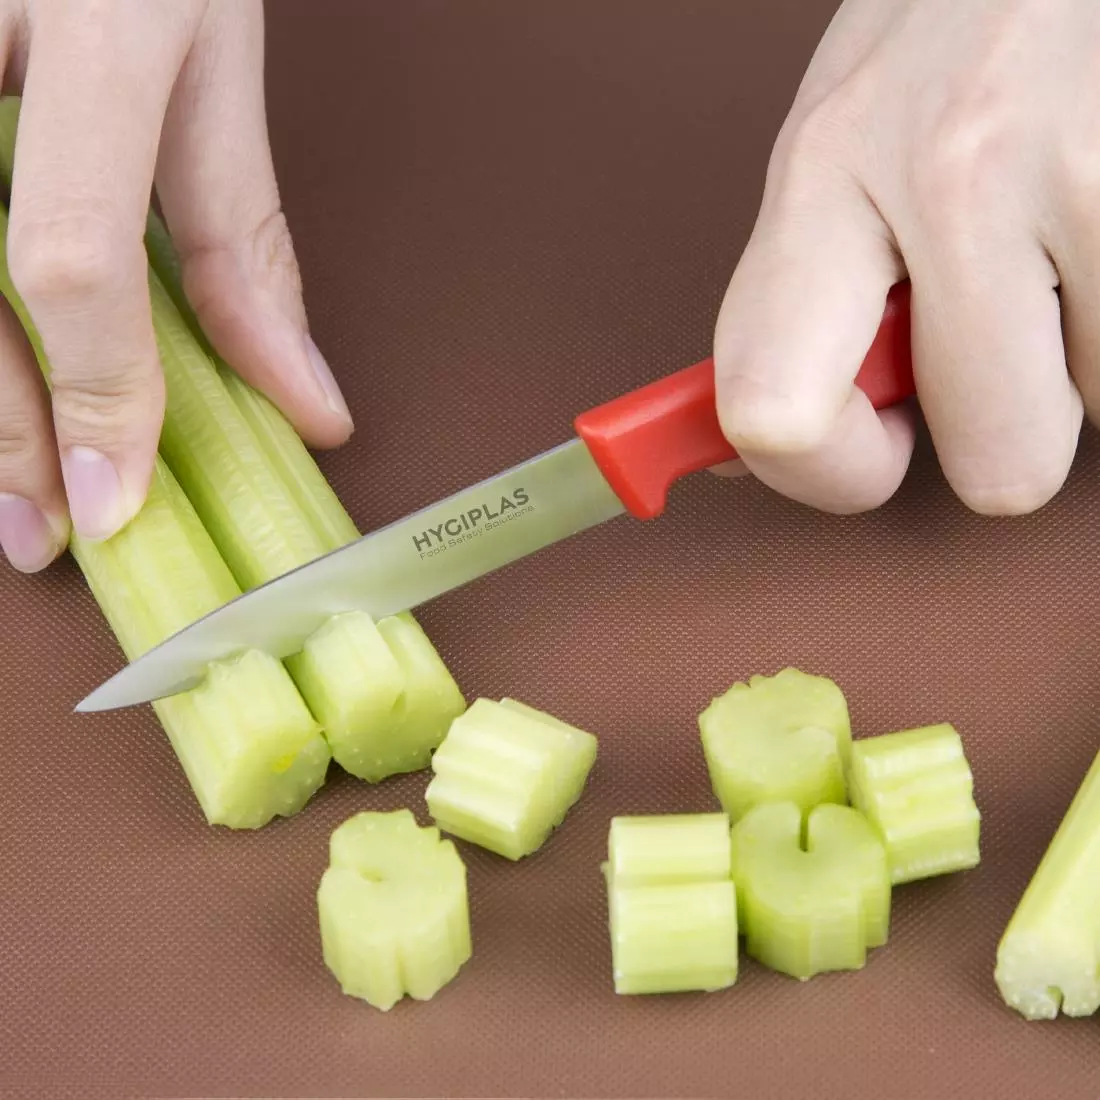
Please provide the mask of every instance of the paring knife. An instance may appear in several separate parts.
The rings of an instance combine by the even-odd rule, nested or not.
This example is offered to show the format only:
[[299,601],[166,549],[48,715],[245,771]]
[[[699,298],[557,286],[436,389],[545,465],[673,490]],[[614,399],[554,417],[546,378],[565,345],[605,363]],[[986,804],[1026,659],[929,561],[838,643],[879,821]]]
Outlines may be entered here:
[[[415,607],[553,543],[625,513],[644,521],[662,514],[668,490],[677,479],[737,457],[721,432],[715,407],[713,360],[707,359],[576,417],[575,439],[396,522],[243,595],[164,641],[103,684],[75,708],[83,712],[110,710],[155,700],[192,688],[202,680],[210,663],[255,648],[282,658],[299,651],[308,637],[334,614],[361,609],[376,619]],[[900,283],[890,291],[883,321],[855,382],[878,409],[897,404],[915,394],[910,347],[909,283]]]

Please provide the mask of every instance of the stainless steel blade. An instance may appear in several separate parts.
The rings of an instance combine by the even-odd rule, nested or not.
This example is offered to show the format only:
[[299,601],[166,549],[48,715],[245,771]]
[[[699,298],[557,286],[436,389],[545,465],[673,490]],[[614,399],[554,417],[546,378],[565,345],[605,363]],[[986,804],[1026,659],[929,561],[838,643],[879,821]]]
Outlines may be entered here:
[[578,438],[426,508],[243,595],[163,642],[99,687],[75,708],[83,712],[110,710],[155,700],[192,688],[201,681],[209,664],[255,647],[280,658],[299,651],[308,637],[333,615],[359,609],[379,618],[412,608],[562,539],[622,514],[625,509],[604,478],[584,444]]

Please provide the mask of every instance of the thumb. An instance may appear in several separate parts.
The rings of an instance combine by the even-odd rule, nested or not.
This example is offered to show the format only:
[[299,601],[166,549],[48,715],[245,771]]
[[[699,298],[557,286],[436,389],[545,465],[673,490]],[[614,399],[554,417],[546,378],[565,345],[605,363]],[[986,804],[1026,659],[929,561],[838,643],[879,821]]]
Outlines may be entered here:
[[831,181],[820,174],[799,190],[771,180],[756,226],[727,291],[715,332],[716,394],[721,427],[751,472],[777,492],[822,510],[846,513],[877,507],[894,493],[905,474],[915,437],[909,412],[895,409],[878,414],[854,382],[879,328],[889,290],[902,273],[889,234],[870,201],[848,180]]

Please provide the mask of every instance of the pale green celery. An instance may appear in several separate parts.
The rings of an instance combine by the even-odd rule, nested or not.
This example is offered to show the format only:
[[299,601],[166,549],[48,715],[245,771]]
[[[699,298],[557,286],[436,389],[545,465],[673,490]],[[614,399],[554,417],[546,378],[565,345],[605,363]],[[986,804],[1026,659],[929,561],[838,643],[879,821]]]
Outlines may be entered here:
[[1028,886],[999,943],[994,977],[1004,1001],[1028,1019],[1053,1019],[1060,1013],[1072,1017],[1088,1016],[1100,1010],[1100,759],[1097,755]]
[[[182,289],[178,258],[163,225],[152,215],[146,228],[153,269],[149,278],[155,330],[168,390],[161,450],[240,585],[253,588],[355,539],[359,533],[295,431],[269,401],[252,390],[212,354]],[[354,774],[359,759],[376,760],[392,753],[393,734],[414,702],[412,682],[402,686],[402,697],[413,701],[397,707],[392,692],[393,660],[384,654],[379,635],[369,617],[356,612],[327,625],[315,648],[312,640],[287,664],[314,714],[321,720],[337,761]],[[414,641],[423,651],[418,666],[437,661],[447,682],[434,685],[438,711],[417,704],[416,747],[406,756],[423,760],[423,742],[441,742],[453,714],[453,699],[459,692],[425,635]],[[8,97],[0,102],[0,170],[10,183],[20,100]]]
[[641,886],[619,887],[609,880],[609,911],[615,992],[624,995],[699,991],[712,992],[734,985],[738,971],[738,931],[735,889],[732,881],[687,883],[668,886]]
[[146,246],[153,268],[176,307],[205,352],[214,362],[230,395],[255,435],[280,479],[292,494],[298,507],[329,551],[358,539],[359,532],[298,434],[282,414],[268,399],[246,383],[218,357],[209,343],[184,292],[179,258],[166,227],[155,211],[150,210],[147,221]]
[[442,830],[515,861],[538,850],[580,797],[596,756],[597,744],[594,736],[517,701],[479,699],[453,723],[431,762],[434,776],[425,793],[431,815]]
[[820,803],[846,803],[845,772],[851,740],[850,718],[844,694],[831,680],[788,668],[771,677],[753,676],[748,683],[737,683],[715,700],[699,715],[699,727],[712,786],[726,813],[736,821],[756,805],[770,801],[794,801],[805,813]]
[[362,813],[348,820],[335,831],[330,842],[330,862],[320,881],[317,898],[324,961],[346,994],[363,1000],[385,1012],[405,996],[428,1001],[455,977],[472,952],[465,867],[451,841],[441,840],[437,829],[420,829],[408,809],[389,813]]
[[[206,681],[194,690],[153,704],[208,823],[236,828],[258,828],[276,816],[296,813],[323,783],[330,757],[328,746],[283,666],[265,654],[251,651],[234,660],[212,666]],[[93,543],[74,536],[69,547],[127,658],[133,660],[180,629],[237,596],[241,591],[168,467],[158,457],[145,505],[127,527],[106,542]],[[40,339],[10,279],[6,256],[7,214],[0,205],[0,290],[23,324],[45,377],[49,370]]]
[[[452,721],[465,710],[465,700],[434,647],[411,615],[406,613],[373,622],[365,615],[336,616],[311,637],[304,651],[288,659],[288,666],[307,697],[317,700],[316,716],[326,730],[335,757],[348,772],[371,782],[395,775],[427,769],[433,752]],[[372,689],[368,694],[338,696],[323,687],[329,678],[369,681]]]
[[632,994],[718,990],[734,984],[738,969],[738,930],[736,892],[731,877],[731,839],[727,814],[697,814],[613,818],[609,832],[608,861],[603,866],[607,886],[614,981],[617,994]]
[[875,831],[862,815],[849,807],[823,803],[810,812],[806,825],[806,845],[800,845],[804,813],[794,801],[758,804],[732,830],[732,864],[741,924],[748,954],[773,969],[803,980],[825,971],[859,969],[865,964],[867,950],[884,944],[888,936],[891,889],[885,849]]
[[[168,399],[161,449],[241,584],[248,588],[267,582],[321,555],[333,547],[307,520],[280,479],[211,361],[202,351],[154,273],[150,276],[154,323],[166,376]],[[416,759],[425,768],[427,752],[441,741],[452,717],[458,689],[426,636],[419,632],[415,643],[424,652],[419,663],[434,661],[435,676],[447,683],[431,697],[437,701],[446,691],[445,706],[421,708],[416,745],[404,756],[391,751],[395,731],[401,726],[400,701],[407,696],[415,702],[416,684],[406,675],[397,701],[393,694],[393,663],[382,628],[363,613],[353,611],[328,622],[287,665],[324,730],[335,758],[347,771],[374,781],[406,769],[403,761]],[[395,760],[393,770],[379,770],[379,761]]]
[[[324,781],[330,758],[329,748],[284,667],[264,652],[251,651],[229,661],[212,665],[206,680],[196,689],[152,704],[209,823],[237,828],[258,828],[277,816],[289,816],[301,809]],[[97,544],[74,537],[70,548],[127,657],[133,660],[164,639],[239,594],[239,590],[168,469],[158,460],[147,500],[137,517],[112,539]]]
[[[275,407],[214,356],[183,291],[178,258],[165,227],[151,211],[145,236],[153,267],[152,294],[171,299],[174,310],[165,306],[155,313],[159,336],[189,361],[169,396],[169,411],[186,420],[189,404],[222,415],[224,439],[244,470],[253,454],[250,489],[234,496],[230,486],[203,478],[201,468],[195,481],[199,510],[216,534],[227,521],[237,525],[227,532],[226,558],[250,588],[358,538],[357,529],[295,431]],[[287,665],[324,730],[337,763],[353,775],[374,782],[399,773],[423,769],[466,701],[429,639],[408,613],[375,623],[364,613],[347,613],[328,622]],[[251,555],[257,523],[273,537]],[[233,530],[240,534],[249,555],[234,554]],[[253,518],[251,510],[267,508],[271,519]]]
[[893,885],[975,867],[979,862],[980,815],[973,798],[973,779],[958,732],[947,723],[859,740],[852,744],[849,774],[849,789],[852,805],[861,811],[876,828],[886,847]]
[[731,875],[730,836],[730,820],[725,813],[661,815],[616,817],[611,822],[609,837],[609,873],[618,886],[667,886],[693,882],[729,880]]

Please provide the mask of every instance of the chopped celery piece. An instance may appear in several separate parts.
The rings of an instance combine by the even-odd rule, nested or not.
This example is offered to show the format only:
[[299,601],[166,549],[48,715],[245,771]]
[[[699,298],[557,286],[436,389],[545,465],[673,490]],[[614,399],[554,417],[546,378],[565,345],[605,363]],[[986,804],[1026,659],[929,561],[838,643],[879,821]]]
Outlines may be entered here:
[[958,732],[947,723],[858,740],[851,747],[849,786],[852,805],[861,811],[878,831],[886,847],[893,885],[975,867],[979,861],[980,814],[973,798],[973,779]]
[[1100,1009],[1100,759],[1097,755],[1028,886],[999,943],[994,977],[1004,1001],[1028,1019],[1054,1019],[1060,1011],[1067,1016],[1088,1016]]
[[330,839],[330,862],[320,881],[317,898],[324,961],[346,994],[363,1000],[385,1012],[406,995],[418,1000],[429,1000],[454,978],[471,954],[466,870],[451,840],[441,840],[437,829],[420,829],[408,809],[389,813],[360,813],[340,826]]
[[380,736],[370,742],[377,761],[381,762],[381,771],[391,775],[429,768],[432,753],[440,746],[452,724],[466,709],[465,699],[437,651],[413,616],[407,612],[379,620],[377,626],[396,661],[403,679],[402,693],[395,705]]
[[[153,705],[208,823],[236,828],[259,828],[276,816],[297,813],[323,782],[331,756],[318,728],[283,666],[265,653],[251,652],[212,666],[206,680],[195,690],[158,701]],[[95,543],[73,536],[69,547],[126,657],[131,661],[179,630],[237,596],[241,591],[168,467],[158,457],[145,504],[134,519],[111,539]],[[45,376],[50,374],[39,337],[10,279],[6,258],[7,215],[0,205],[0,290],[22,322]]]
[[846,803],[845,772],[851,739],[850,720],[845,696],[832,680],[788,668],[771,677],[753,676],[748,683],[737,683],[715,700],[698,716],[702,742],[713,789],[725,811],[735,822],[757,804],[770,801],[793,801],[806,813],[820,803]]
[[442,744],[432,758],[433,778],[425,793],[430,813],[442,830],[515,861],[538,850],[579,798],[596,756],[597,744],[594,736],[516,701],[479,699],[452,724]]
[[735,983],[738,967],[738,931],[736,893],[731,877],[731,846],[728,815],[722,814],[625,817],[613,818],[609,833],[608,860],[603,869],[606,876],[615,989],[619,995],[719,990]]
[[[303,652],[289,659],[288,665],[307,696],[318,700],[317,718],[326,729],[335,759],[349,772],[370,782],[429,767],[432,752],[442,741],[452,721],[465,710],[465,700],[434,647],[412,616],[406,613],[373,622],[367,615],[336,616],[310,638]],[[337,676],[370,680],[371,691],[339,697],[323,690],[311,691],[312,685]],[[360,708],[354,713],[337,710],[340,705]],[[354,645],[347,644],[352,631],[356,636]]]
[[713,992],[734,985],[738,970],[738,925],[734,883],[728,880],[660,886],[619,886],[609,880],[609,908],[615,991],[621,995],[700,991]]
[[803,980],[823,971],[861,969],[868,949],[887,942],[891,889],[885,850],[873,828],[860,813],[849,807],[823,803],[809,813],[805,849],[800,845],[803,813],[794,801],[758,804],[732,830],[732,868],[737,891],[740,921],[748,954],[771,968]]
[[618,886],[660,886],[728,880],[730,876],[730,821],[725,813],[618,817],[612,820],[609,839],[609,872]]

